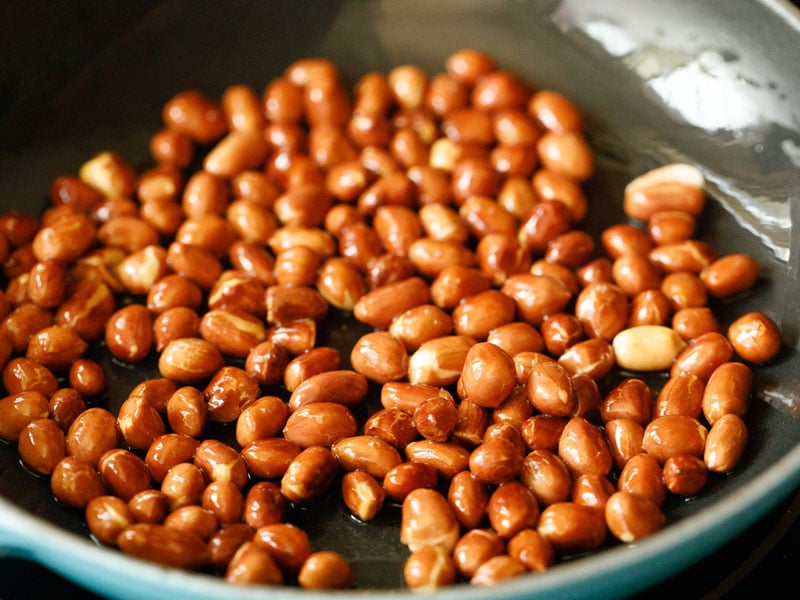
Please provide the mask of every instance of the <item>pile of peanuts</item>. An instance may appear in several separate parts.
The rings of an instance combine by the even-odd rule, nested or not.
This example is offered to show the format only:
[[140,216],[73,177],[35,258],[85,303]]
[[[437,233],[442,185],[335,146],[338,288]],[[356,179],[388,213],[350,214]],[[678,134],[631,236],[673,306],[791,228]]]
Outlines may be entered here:
[[[163,106],[163,128],[150,138],[151,164],[139,171],[121,155],[105,150],[51,184],[51,203],[41,216],[16,211],[0,216],[0,253],[6,285],[0,296],[0,363],[6,396],[0,399],[0,438],[16,445],[24,466],[48,479],[55,499],[82,512],[95,541],[159,564],[218,574],[233,584],[289,584],[315,589],[352,588],[356,577],[342,553],[314,546],[305,530],[287,520],[288,508],[341,500],[356,519],[368,522],[383,510],[400,507],[399,537],[409,550],[402,577],[410,589],[431,589],[458,582],[487,586],[614,543],[633,543],[665,526],[664,501],[699,494],[710,477],[734,470],[745,449],[754,364],[770,361],[780,352],[780,331],[767,314],[751,312],[725,324],[711,310],[718,300],[730,304],[757,285],[761,265],[746,254],[723,255],[694,235],[706,200],[703,173],[688,163],[663,165],[630,181],[621,200],[628,221],[610,226],[596,239],[580,228],[589,208],[583,185],[594,174],[594,161],[576,105],[556,91],[535,89],[481,50],[463,49],[447,57],[444,71],[430,76],[411,64],[362,75],[350,92],[334,62],[320,57],[297,60],[259,94],[246,84],[228,87],[219,102],[194,89],[178,93]],[[114,413],[107,402],[108,374],[90,352],[97,348],[133,369],[155,359],[160,376],[138,382]],[[332,313],[350,314],[366,330],[345,357],[338,348],[318,344],[318,329]],[[364,411],[369,395],[380,394],[380,409]],[[644,380],[653,373],[664,379],[658,390]],[[223,428],[235,443],[211,434]]]

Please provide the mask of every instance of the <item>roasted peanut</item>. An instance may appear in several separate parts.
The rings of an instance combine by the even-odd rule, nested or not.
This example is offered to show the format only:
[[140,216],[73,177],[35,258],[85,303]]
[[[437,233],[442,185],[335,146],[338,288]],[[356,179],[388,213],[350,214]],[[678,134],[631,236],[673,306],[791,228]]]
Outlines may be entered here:
[[543,509],[536,529],[553,547],[556,553],[561,556],[588,551],[600,547],[606,538],[607,531],[603,509],[567,501],[554,503]]
[[748,429],[742,418],[732,412],[722,416],[714,422],[707,434],[703,454],[703,458],[707,468],[710,472],[724,473],[733,470],[739,462],[744,452],[748,436]]
[[636,541],[662,528],[665,523],[665,518],[658,505],[646,498],[630,492],[620,491],[611,496],[605,508],[605,517],[610,532],[621,541],[627,543]]
[[705,177],[700,170],[693,166],[681,163],[675,163],[656,168],[639,176],[626,185],[623,202],[623,209],[628,216],[646,222],[653,214],[665,210],[682,210],[694,216],[701,214],[705,204]]
[[423,546],[433,546],[442,548],[446,552],[452,551],[459,536],[459,527],[453,510],[445,497],[435,490],[423,488],[419,488],[409,493],[403,502],[402,508],[401,543],[407,545],[412,552]]
[[286,515],[286,499],[280,486],[273,482],[267,481],[260,481],[251,486],[244,497],[243,512],[242,520],[255,529],[265,526],[285,521]]
[[302,448],[294,442],[278,437],[254,440],[242,449],[241,453],[251,476],[263,479],[277,479],[283,476],[292,460],[299,454]]
[[339,463],[330,449],[320,446],[309,446],[294,458],[287,469],[281,480],[280,488],[283,494],[289,501],[301,504],[310,502],[320,497],[329,487],[339,471]]
[[353,586],[353,576],[350,566],[341,555],[333,551],[318,551],[310,555],[304,562],[298,574],[298,584],[305,589],[345,589]]
[[750,312],[739,317],[730,324],[727,331],[727,337],[737,355],[747,361],[757,363],[767,362],[774,358],[780,351],[782,342],[778,326],[770,317],[763,313],[757,312]]
[[328,447],[338,439],[354,435],[359,427],[351,411],[346,405],[336,402],[319,401],[303,405],[292,411],[287,420],[282,432],[286,439],[304,448],[318,445]]

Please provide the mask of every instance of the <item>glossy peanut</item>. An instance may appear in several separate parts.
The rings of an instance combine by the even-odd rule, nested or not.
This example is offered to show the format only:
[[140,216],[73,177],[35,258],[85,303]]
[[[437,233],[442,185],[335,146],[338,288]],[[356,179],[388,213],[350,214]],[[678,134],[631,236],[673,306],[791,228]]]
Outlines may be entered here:
[[117,425],[124,442],[132,449],[144,450],[150,447],[154,440],[165,433],[166,428],[162,416],[144,397],[135,395],[126,399],[119,408],[117,416]]
[[158,361],[159,372],[166,378],[179,383],[191,384],[196,383],[208,378],[223,366],[224,359],[220,351],[211,343],[201,338],[180,338],[170,341],[163,350]]
[[382,508],[386,495],[380,483],[371,475],[364,471],[350,471],[343,476],[341,484],[343,500],[352,514],[361,521],[368,521],[373,519]]
[[213,421],[227,423],[236,420],[247,406],[252,405],[260,396],[260,388],[257,379],[245,370],[232,365],[225,365],[214,374],[208,382],[203,391],[206,401],[208,418]]
[[626,543],[634,542],[655,532],[665,525],[666,520],[658,505],[647,499],[630,492],[620,491],[611,496],[605,508],[605,517],[610,532],[619,540]]
[[106,493],[106,489],[100,476],[94,467],[83,461],[70,456],[65,456],[55,466],[50,474],[50,488],[55,498],[69,506],[83,510],[91,500]]
[[259,481],[252,485],[247,491],[243,501],[242,517],[245,523],[256,529],[265,526],[285,521],[287,508],[286,499],[281,488],[277,483],[269,481]]
[[680,455],[700,456],[703,451],[708,431],[697,419],[683,415],[668,415],[655,418],[646,426],[642,444],[643,450],[658,459],[662,464],[670,457]]
[[691,165],[680,163],[674,163],[655,168],[633,179],[626,185],[623,201],[623,210],[629,216],[646,222],[652,215],[665,210],[681,210],[697,217],[705,207],[704,176],[699,169]]
[[607,474],[611,470],[612,462],[611,454],[605,438],[599,428],[589,421],[581,417],[572,417],[565,426],[559,441],[558,454],[573,474],[593,473],[603,475]]
[[425,545],[437,546],[448,552],[452,550],[459,536],[459,527],[453,510],[445,497],[435,490],[420,488],[409,493],[403,502],[401,515],[400,538],[402,543],[409,547],[412,552]]
[[727,332],[727,337],[737,355],[747,361],[755,363],[762,363],[770,361],[780,352],[782,343],[780,331],[775,321],[766,314],[758,312],[749,312],[735,319],[729,326]]
[[596,549],[605,541],[607,534],[604,512],[600,509],[568,501],[554,503],[542,510],[537,527],[539,534],[549,541],[556,553],[560,556],[583,552]]
[[194,465],[200,468],[207,478],[211,481],[231,481],[239,487],[243,487],[247,480],[247,468],[240,454],[230,446],[218,440],[205,439],[197,447],[194,454]]
[[659,506],[663,503],[666,496],[666,490],[662,477],[662,466],[657,459],[647,453],[640,453],[631,457],[625,464],[620,473],[617,486],[620,491],[626,491],[647,499]]
[[117,538],[120,533],[133,523],[133,516],[124,500],[115,496],[105,494],[92,498],[87,504],[84,512],[87,525],[92,534],[100,543],[112,546],[117,546]]
[[302,504],[310,502],[320,497],[332,483],[340,468],[339,463],[330,449],[320,446],[310,446],[297,455],[289,466],[281,479],[280,488],[283,494],[289,501]]
[[241,452],[249,473],[253,477],[264,479],[277,479],[283,476],[292,460],[303,450],[298,444],[280,437],[254,440],[244,447]]
[[245,541],[231,557],[225,569],[225,581],[233,585],[252,585],[256,584],[269,585],[279,585],[284,583],[284,577],[280,569],[270,554],[257,546],[251,541]]
[[722,416],[713,424],[708,432],[703,453],[703,459],[709,471],[719,473],[725,473],[733,470],[740,461],[744,453],[748,437],[748,427],[742,418],[732,413],[728,413]]
[[298,574],[298,584],[305,589],[345,589],[353,586],[353,573],[347,561],[339,554],[333,551],[326,551],[322,550],[311,554],[304,562]]
[[418,440],[408,444],[405,449],[405,453],[408,460],[425,464],[434,468],[442,478],[447,479],[468,468],[470,452],[462,446],[452,442],[436,442],[428,440]]
[[450,335],[430,340],[424,343],[410,356],[408,366],[408,381],[413,384],[423,384],[437,386],[445,386],[453,383],[460,377],[470,349],[475,343],[474,339],[467,336],[455,335]]
[[202,539],[195,533],[161,525],[141,523],[129,526],[122,530],[115,540],[122,551],[132,556],[164,565],[192,569],[196,569],[205,565],[210,560],[208,549]]
[[708,471],[704,462],[700,457],[681,455],[670,457],[663,465],[663,480],[666,487],[671,493],[688,497],[694,496],[702,490],[708,479]]
[[191,462],[199,442],[194,438],[185,434],[167,433],[156,438],[148,449],[144,459],[155,482],[161,482],[171,468],[177,464]]

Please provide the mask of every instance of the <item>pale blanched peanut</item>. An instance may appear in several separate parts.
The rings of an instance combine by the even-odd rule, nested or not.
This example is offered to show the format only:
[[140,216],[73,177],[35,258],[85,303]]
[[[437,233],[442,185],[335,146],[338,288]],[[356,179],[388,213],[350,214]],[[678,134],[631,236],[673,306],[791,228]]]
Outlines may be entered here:
[[653,371],[669,369],[678,353],[687,345],[674,330],[668,327],[656,325],[642,325],[637,327],[632,327],[619,332],[614,337],[612,343],[617,363],[620,367],[632,371]]

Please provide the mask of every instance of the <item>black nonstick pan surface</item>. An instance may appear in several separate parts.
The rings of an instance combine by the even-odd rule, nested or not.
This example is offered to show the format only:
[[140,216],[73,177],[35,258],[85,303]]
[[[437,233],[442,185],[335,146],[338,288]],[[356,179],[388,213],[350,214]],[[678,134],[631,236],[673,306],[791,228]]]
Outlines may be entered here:
[[[800,287],[796,264],[800,241],[792,226],[800,216],[800,18],[793,6],[779,1],[659,2],[654,0],[537,2],[491,1],[192,2],[178,1],[139,3],[12,4],[2,9],[3,91],[0,119],[0,203],[3,208],[41,209],[53,178],[76,171],[87,158],[103,149],[117,151],[138,166],[146,166],[148,137],[159,127],[163,103],[180,90],[194,87],[217,97],[232,83],[246,83],[259,90],[293,60],[311,55],[335,59],[349,83],[365,72],[410,63],[436,73],[446,57],[461,47],[480,47],[539,88],[558,89],[573,99],[585,114],[589,139],[596,151],[597,173],[587,187],[591,205],[585,227],[595,233],[621,219],[622,188],[633,176],[666,162],[691,162],[704,170],[709,198],[700,234],[721,252],[749,252],[763,264],[763,273],[754,292],[718,307],[722,323],[750,310],[764,311],[782,327],[784,348],[777,359],[756,369],[755,396],[748,418],[750,440],[744,460],[731,475],[714,479],[699,497],[667,506],[668,527],[633,546],[620,545],[487,590],[461,586],[436,592],[436,598],[617,597],[633,594],[712,554],[791,495],[800,483],[800,359],[797,352]],[[53,501],[46,479],[34,477],[21,466],[14,446],[0,446],[0,553],[31,559],[108,598],[252,598],[264,596],[264,589],[231,588],[218,579],[158,567],[98,546],[90,540],[81,515]],[[388,511],[368,526],[352,520],[342,505],[333,502],[291,515],[311,533],[315,546],[340,550],[353,565],[359,590],[343,594],[405,597],[401,565],[407,552],[397,538],[397,512]],[[134,369],[110,363],[109,406],[116,407],[134,383],[157,372],[153,363]],[[345,350],[365,331],[355,320],[336,313],[321,329],[321,340]],[[282,598],[317,596],[294,588],[278,588],[267,593]]]

